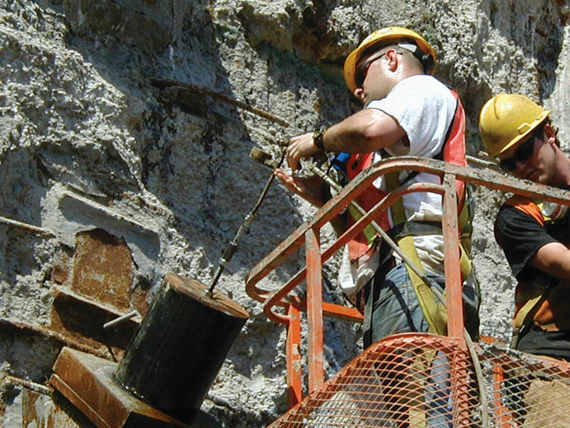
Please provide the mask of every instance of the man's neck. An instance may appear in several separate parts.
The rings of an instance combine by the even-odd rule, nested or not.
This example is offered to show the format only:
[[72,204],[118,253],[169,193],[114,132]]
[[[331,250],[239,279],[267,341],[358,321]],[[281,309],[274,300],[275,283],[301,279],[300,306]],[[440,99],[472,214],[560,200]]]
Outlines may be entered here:
[[418,75],[422,75],[426,74],[423,71],[423,70],[415,68],[410,68],[408,69],[404,69],[402,72],[402,79],[413,76]]

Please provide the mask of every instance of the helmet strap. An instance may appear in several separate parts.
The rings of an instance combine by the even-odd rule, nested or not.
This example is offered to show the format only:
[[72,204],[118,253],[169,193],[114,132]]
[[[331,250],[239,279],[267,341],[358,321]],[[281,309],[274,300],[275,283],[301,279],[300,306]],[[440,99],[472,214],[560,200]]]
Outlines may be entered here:
[[402,42],[397,43],[398,46],[411,52],[421,64],[427,74],[434,66],[434,58],[429,53],[425,53],[418,47],[416,43],[408,41]]

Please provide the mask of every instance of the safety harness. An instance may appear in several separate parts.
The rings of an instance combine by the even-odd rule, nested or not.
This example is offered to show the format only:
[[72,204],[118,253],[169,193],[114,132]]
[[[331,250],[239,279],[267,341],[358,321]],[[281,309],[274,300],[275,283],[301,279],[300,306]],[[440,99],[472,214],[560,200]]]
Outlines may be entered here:
[[[515,315],[513,323],[514,327],[514,332],[511,344],[512,348],[516,348],[519,339],[533,327],[534,323],[534,318],[544,302],[549,292],[558,283],[558,279],[549,275],[541,275],[534,279],[532,283],[524,283],[524,289],[521,283],[517,286],[515,299],[516,303]],[[544,202],[526,198],[519,195],[515,195],[505,202],[507,204],[528,215],[544,227],[546,223],[562,218],[566,213],[567,207],[557,204],[550,204],[546,205]]]
[[[425,235],[442,235],[441,223],[408,221],[401,198],[390,208],[393,226],[391,227],[387,211],[375,219],[382,229],[390,234],[407,257],[418,267],[423,270],[413,239],[414,236]],[[406,265],[408,273],[423,313],[430,326],[428,331],[439,334],[445,334],[447,330],[447,315],[445,307],[438,302],[430,288],[410,267]],[[441,159],[447,162],[463,166],[467,165],[465,154],[465,114],[457,93],[450,89],[457,100],[456,111],[441,152],[435,158]],[[471,224],[471,209],[468,204],[467,187],[464,182],[456,180],[456,188],[460,213],[459,220],[461,232],[461,271],[464,279],[471,273],[470,250]],[[357,197],[357,201],[367,212],[373,207],[387,194],[401,185],[396,172],[386,175],[386,192],[371,185]],[[369,226],[347,244],[351,261],[355,261],[376,248],[377,233]],[[348,155],[348,159],[343,159],[347,176],[350,181],[373,163],[374,153]],[[350,226],[362,216],[349,206],[348,222]],[[411,172],[404,182],[414,177],[418,173]]]

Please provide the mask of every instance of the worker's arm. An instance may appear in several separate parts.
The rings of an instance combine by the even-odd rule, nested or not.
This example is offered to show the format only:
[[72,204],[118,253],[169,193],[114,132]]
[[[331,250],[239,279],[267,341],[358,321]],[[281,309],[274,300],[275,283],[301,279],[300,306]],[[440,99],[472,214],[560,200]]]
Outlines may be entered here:
[[564,280],[570,280],[570,249],[561,243],[559,242],[551,242],[542,246],[530,260],[530,265],[555,277]]
[[[406,137],[406,133],[394,118],[377,109],[369,108],[353,114],[341,122],[328,128],[324,136],[323,142],[326,150],[332,152],[365,153],[374,152],[389,146]],[[312,133],[308,133],[292,138],[287,150],[287,162],[293,171],[298,169],[300,159],[314,155],[320,151],[314,144]]]
[[[341,122],[328,128],[324,136],[324,147],[331,152],[366,153],[377,151],[393,144],[400,140],[408,141],[406,134],[395,119],[380,110],[371,108],[363,110],[350,116]],[[275,174],[288,189],[302,197],[316,207],[321,207],[326,201],[322,192],[323,184],[319,177],[311,178],[299,177],[287,174],[282,169],[276,169]],[[287,161],[293,172],[297,170],[301,159],[320,153],[313,140],[313,133],[307,133],[302,135],[292,138],[287,150]],[[345,230],[345,218],[337,217],[331,223],[338,234]]]

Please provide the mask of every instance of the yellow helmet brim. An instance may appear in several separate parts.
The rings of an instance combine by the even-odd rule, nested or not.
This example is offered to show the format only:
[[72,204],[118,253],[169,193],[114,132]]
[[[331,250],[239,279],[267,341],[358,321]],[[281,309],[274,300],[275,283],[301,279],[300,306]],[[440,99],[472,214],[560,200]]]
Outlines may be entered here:
[[[387,27],[374,32],[364,39],[356,49],[349,54],[344,63],[344,79],[347,86],[352,93],[357,89],[356,78],[356,67],[363,53],[373,46],[378,44],[378,49],[379,47],[404,41],[413,41],[424,54],[431,55],[435,67],[437,56],[433,48],[424,38],[414,31],[400,27]],[[427,72],[433,74],[433,68]]]

